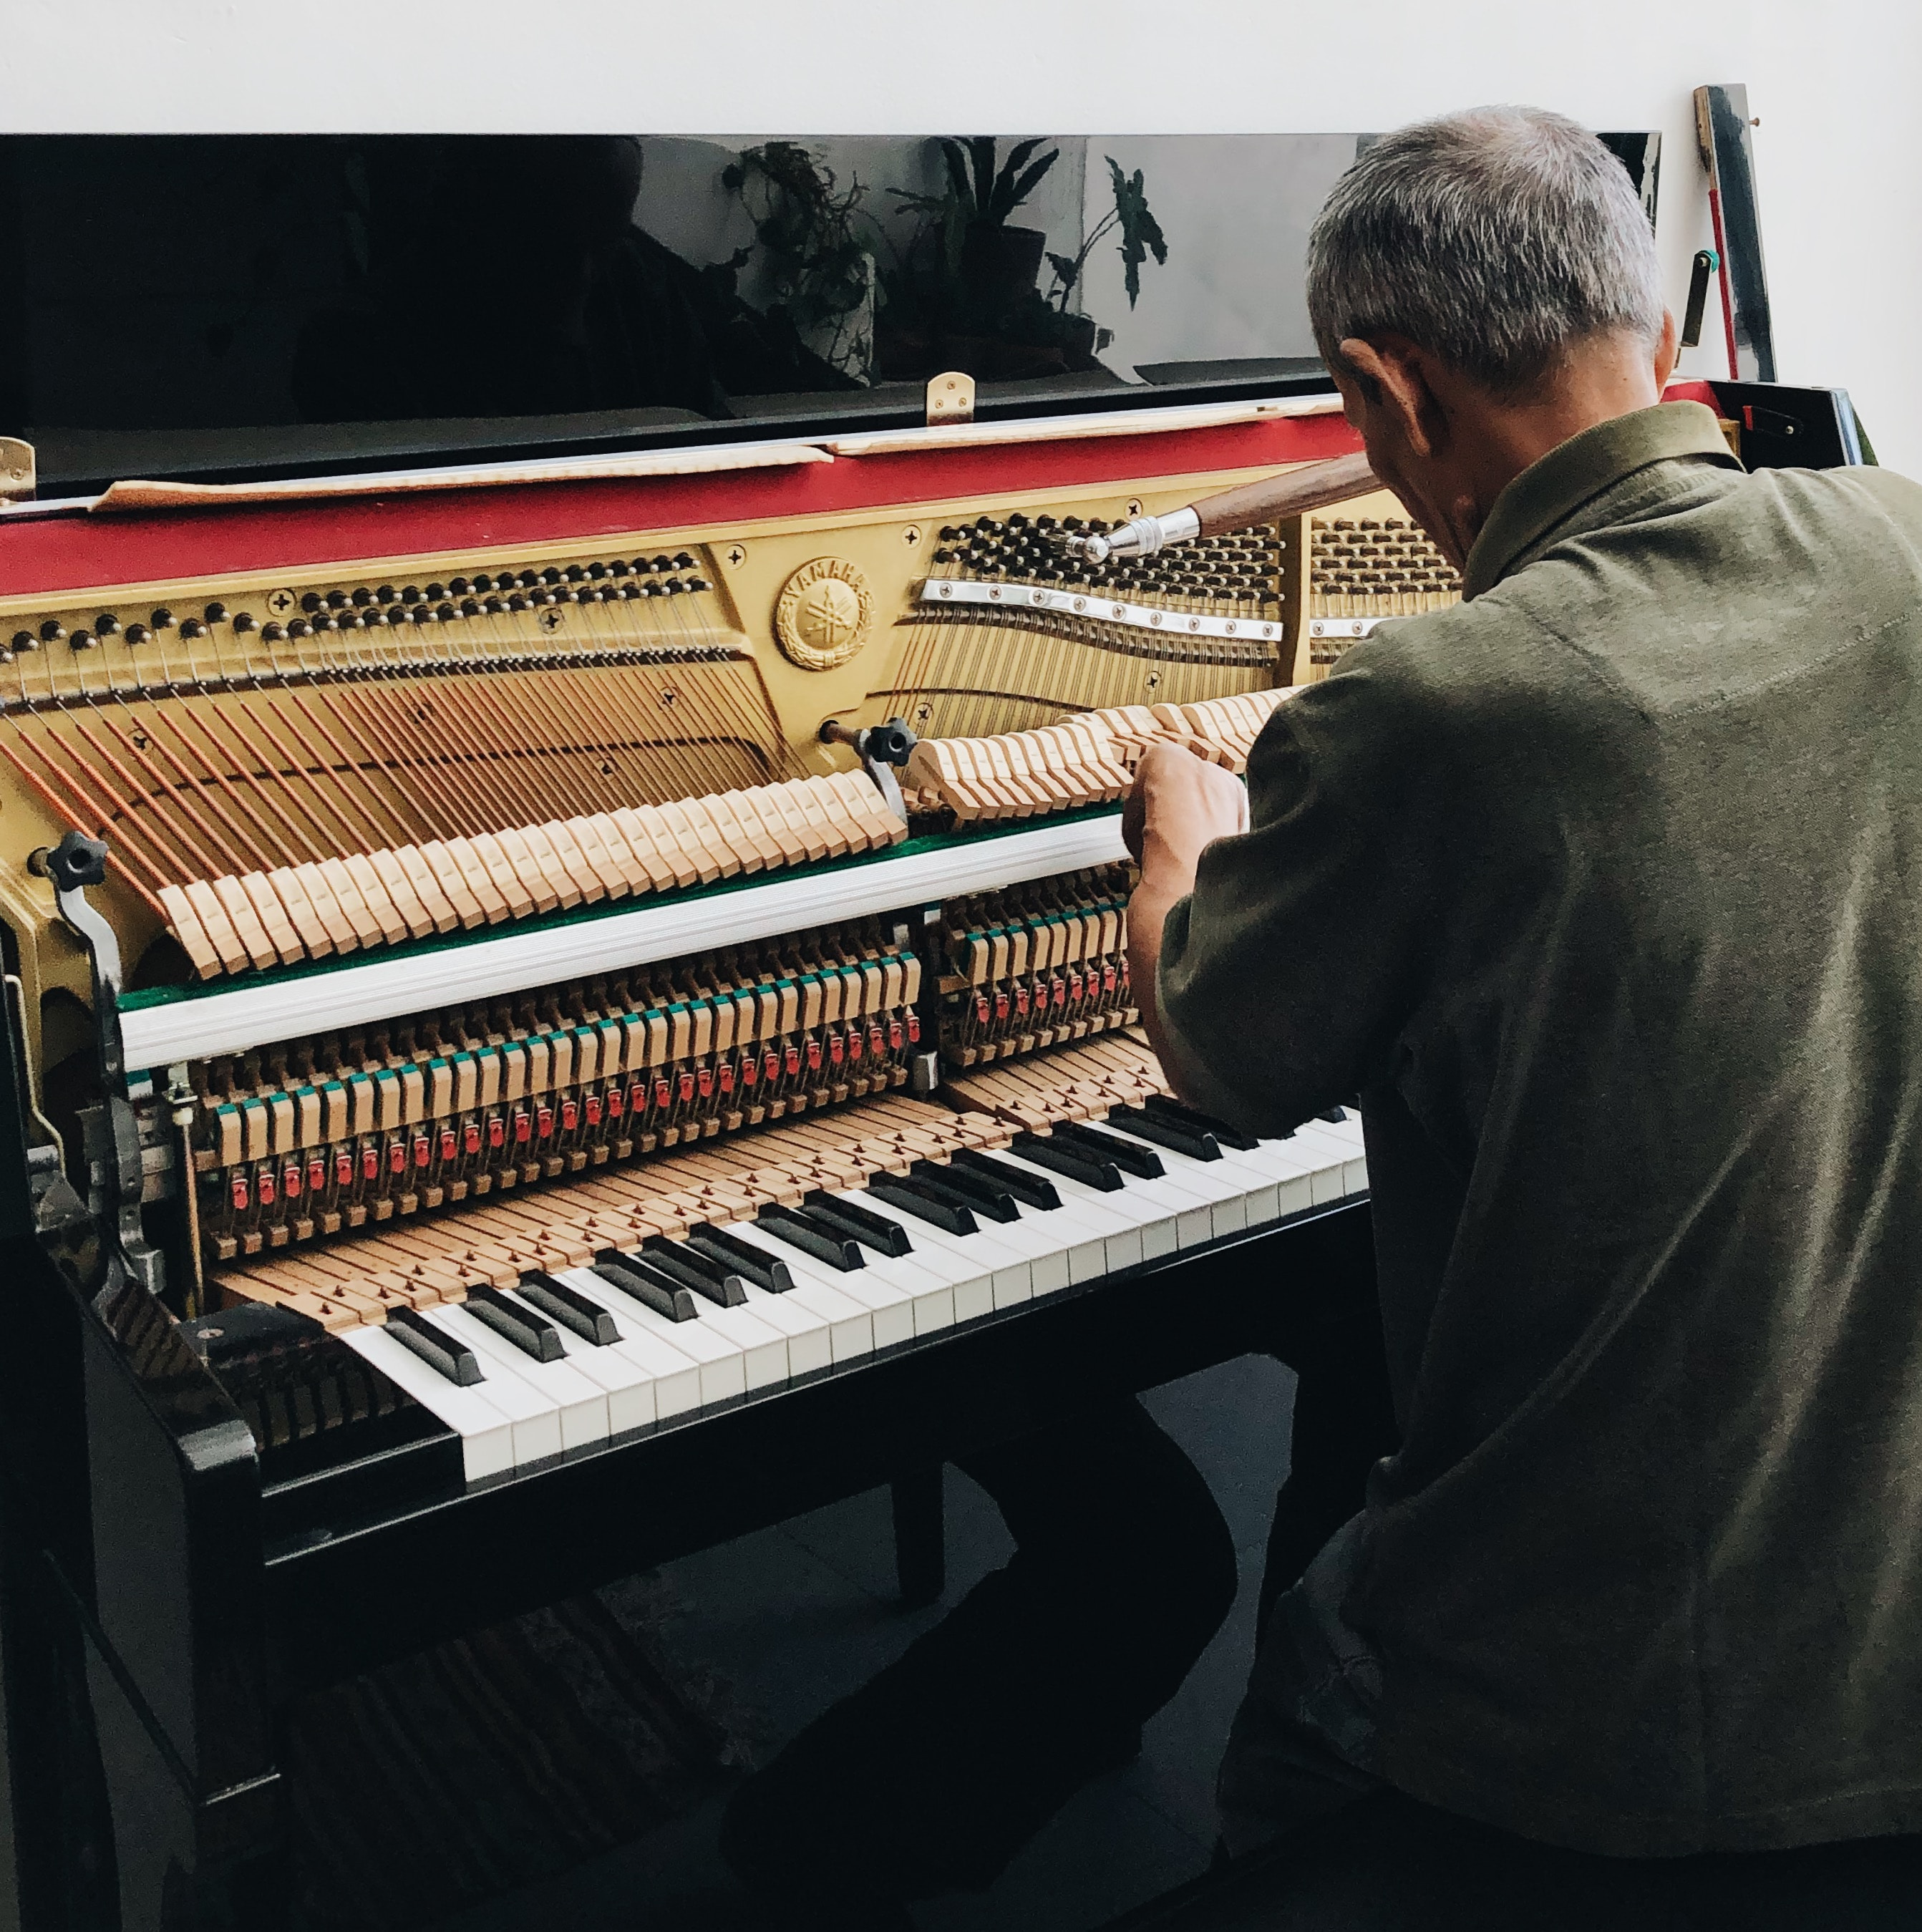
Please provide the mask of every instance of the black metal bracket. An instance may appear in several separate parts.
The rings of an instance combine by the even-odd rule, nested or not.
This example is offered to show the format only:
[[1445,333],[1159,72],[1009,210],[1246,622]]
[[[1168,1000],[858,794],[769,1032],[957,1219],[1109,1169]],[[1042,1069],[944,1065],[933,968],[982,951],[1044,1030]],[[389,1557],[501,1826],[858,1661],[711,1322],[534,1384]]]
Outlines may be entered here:
[[88,890],[105,882],[106,843],[73,830],[51,850],[37,855],[35,867],[52,882],[60,918],[85,945],[89,961],[96,1048],[103,1097],[98,1117],[88,1126],[88,1206],[128,1274],[156,1296],[165,1280],[163,1257],[145,1239],[141,1210],[145,1178],[139,1130],[129,1100],[118,1001],[124,975],[117,937],[111,925],[87,897]]
[[904,767],[919,740],[904,720],[897,716],[879,724],[853,730],[833,718],[823,721],[818,734],[821,742],[848,744],[861,759],[864,771],[882,795],[891,811],[905,824],[908,814],[893,767]]

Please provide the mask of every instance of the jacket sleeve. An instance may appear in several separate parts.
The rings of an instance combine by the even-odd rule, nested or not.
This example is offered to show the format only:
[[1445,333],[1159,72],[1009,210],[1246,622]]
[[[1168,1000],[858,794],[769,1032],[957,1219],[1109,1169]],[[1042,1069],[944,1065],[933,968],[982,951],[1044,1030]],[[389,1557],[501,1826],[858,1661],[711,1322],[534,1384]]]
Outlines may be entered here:
[[1282,1131],[1388,1077],[1405,1024],[1420,998],[1444,885],[1432,742],[1384,670],[1359,663],[1279,707],[1249,762],[1251,830],[1204,851],[1193,893],[1171,909],[1164,929],[1157,988],[1174,1079],[1199,1106],[1252,1130]]

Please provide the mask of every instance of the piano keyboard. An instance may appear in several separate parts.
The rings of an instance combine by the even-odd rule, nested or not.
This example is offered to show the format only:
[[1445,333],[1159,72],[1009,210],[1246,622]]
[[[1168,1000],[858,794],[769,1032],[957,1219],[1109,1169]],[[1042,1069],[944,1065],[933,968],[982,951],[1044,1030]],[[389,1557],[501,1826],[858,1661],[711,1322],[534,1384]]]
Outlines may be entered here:
[[1360,1124],[1348,1115],[1309,1122],[1286,1138],[1258,1141],[1199,1116],[1171,1098],[1146,1041],[1132,1028],[973,1076],[950,1107],[897,1094],[866,1100],[843,1113],[778,1124],[552,1189],[325,1249],[250,1260],[217,1277],[224,1300],[274,1303],[316,1320],[461,1437],[464,1470],[472,1480],[781,1388],[1366,1192]]
[[589,1264],[526,1273],[512,1286],[393,1314],[385,1324],[343,1330],[346,1343],[458,1435],[468,1480],[505,1474],[715,1407],[761,1397],[905,1346],[1364,1192],[1367,1181],[1359,1123],[1345,1110],[1306,1124],[1285,1140],[1228,1136],[1185,1109],[1153,1104],[1114,1111],[1098,1126],[1017,1136],[994,1153],[968,1152],[858,1186],[811,1191],[797,1208],[760,1210],[602,1251]]

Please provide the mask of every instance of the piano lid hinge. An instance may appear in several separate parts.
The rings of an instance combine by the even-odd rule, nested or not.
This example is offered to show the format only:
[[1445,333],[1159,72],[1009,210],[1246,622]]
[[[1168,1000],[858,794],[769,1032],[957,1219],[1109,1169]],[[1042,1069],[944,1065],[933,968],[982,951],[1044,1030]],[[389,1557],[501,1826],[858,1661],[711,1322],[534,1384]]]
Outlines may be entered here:
[[33,501],[37,494],[37,459],[34,446],[19,438],[0,435],[0,503]]
[[928,427],[972,422],[975,416],[976,382],[973,376],[961,371],[948,371],[936,376],[928,382],[925,394],[925,423]]

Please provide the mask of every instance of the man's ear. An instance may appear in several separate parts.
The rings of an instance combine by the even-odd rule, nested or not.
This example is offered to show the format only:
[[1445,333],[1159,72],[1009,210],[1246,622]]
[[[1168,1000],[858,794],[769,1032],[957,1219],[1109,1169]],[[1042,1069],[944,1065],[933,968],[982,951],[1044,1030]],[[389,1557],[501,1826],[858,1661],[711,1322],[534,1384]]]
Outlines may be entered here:
[[1665,391],[1675,370],[1679,354],[1678,332],[1673,312],[1664,308],[1663,328],[1654,352],[1654,374],[1658,397]]
[[1426,380],[1419,349],[1398,338],[1386,337],[1378,344],[1357,337],[1342,340],[1337,352],[1360,382],[1372,386],[1378,393],[1367,397],[1370,404],[1388,414],[1408,448],[1424,459],[1435,456],[1436,434],[1446,418]]

